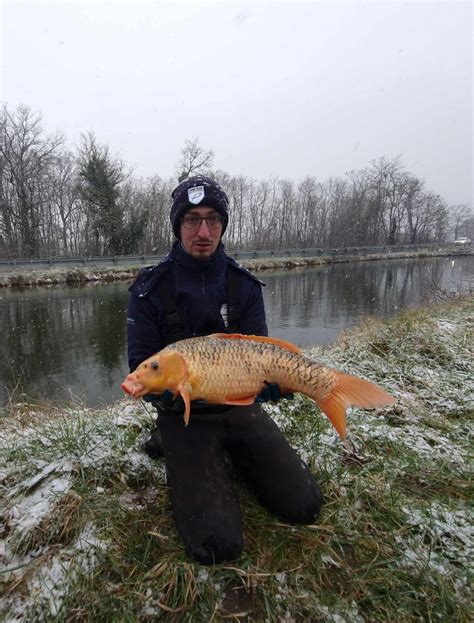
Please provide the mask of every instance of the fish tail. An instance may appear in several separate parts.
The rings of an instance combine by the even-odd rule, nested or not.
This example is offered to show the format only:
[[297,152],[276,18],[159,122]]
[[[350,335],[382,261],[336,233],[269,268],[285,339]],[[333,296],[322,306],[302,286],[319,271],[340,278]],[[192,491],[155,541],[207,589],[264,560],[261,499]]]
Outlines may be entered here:
[[395,403],[395,399],[375,384],[351,375],[345,374],[334,370],[334,381],[330,390],[324,397],[312,395],[311,397],[315,400],[321,409],[327,416],[334,426],[342,439],[346,438],[346,409],[350,406],[355,406],[365,408],[375,408]]

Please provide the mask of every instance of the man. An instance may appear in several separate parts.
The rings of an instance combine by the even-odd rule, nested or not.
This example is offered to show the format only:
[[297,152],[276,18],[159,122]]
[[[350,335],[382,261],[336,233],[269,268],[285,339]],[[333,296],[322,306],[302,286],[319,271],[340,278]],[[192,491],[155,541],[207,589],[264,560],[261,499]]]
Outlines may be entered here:
[[[286,522],[312,523],[318,514],[322,503],[322,495],[307,466],[302,462],[273,421],[257,404],[247,407],[231,407],[223,405],[207,405],[199,401],[193,403],[189,427],[183,427],[181,400],[172,401],[170,392],[151,398],[159,413],[158,420],[174,517],[188,554],[203,564],[214,564],[238,558],[242,550],[242,523],[239,505],[233,490],[225,459],[229,456],[234,468],[240,473],[266,508]],[[220,332],[267,335],[261,283],[225,253],[221,240],[228,224],[228,198],[222,188],[211,178],[199,176],[186,179],[173,191],[170,218],[176,240],[168,256],[156,266],[143,269],[130,289],[128,316],[128,348],[130,371],[134,370],[141,362],[167,345],[180,339]],[[262,401],[281,397],[278,386],[272,384],[259,396]],[[149,454],[158,454],[160,443],[156,431],[147,447]]]

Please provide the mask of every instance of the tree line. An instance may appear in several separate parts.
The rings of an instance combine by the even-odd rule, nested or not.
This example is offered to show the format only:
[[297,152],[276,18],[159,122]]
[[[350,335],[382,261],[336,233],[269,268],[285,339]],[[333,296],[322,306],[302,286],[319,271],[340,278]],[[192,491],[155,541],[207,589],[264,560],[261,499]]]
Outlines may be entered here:
[[214,152],[201,148],[198,139],[186,140],[176,164],[177,177],[165,179],[157,175],[145,179],[135,176],[120,157],[111,154],[107,145],[100,144],[93,133],[83,134],[79,145],[71,151],[61,133],[47,134],[40,114],[23,105],[11,111],[5,104],[0,112],[0,257],[86,256],[147,254],[165,251],[173,238],[169,221],[170,195],[177,182],[191,174],[204,173],[217,179],[229,195],[231,216],[225,238],[227,249],[254,249],[388,245],[447,242],[461,235],[473,236],[474,220],[470,207],[466,205],[449,206],[440,195],[428,189],[424,181],[404,168],[401,158],[382,157],[362,169],[351,171],[343,176],[320,180],[312,176],[297,180],[275,178],[259,180],[244,176],[235,176],[214,167]]

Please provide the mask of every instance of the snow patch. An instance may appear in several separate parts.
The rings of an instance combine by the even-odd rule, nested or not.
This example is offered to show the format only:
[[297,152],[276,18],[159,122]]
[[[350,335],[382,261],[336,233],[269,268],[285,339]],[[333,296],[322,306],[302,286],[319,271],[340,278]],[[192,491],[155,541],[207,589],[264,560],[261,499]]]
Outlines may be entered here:
[[70,547],[62,549],[59,553],[54,556],[47,558],[44,564],[34,569],[32,575],[25,577],[28,596],[23,598],[13,596],[4,600],[3,609],[5,623],[22,623],[28,620],[51,620],[59,615],[64,599],[67,595],[70,586],[80,574],[90,574],[97,564],[99,552],[104,550],[107,546],[105,542],[100,540],[95,536],[93,526],[89,524],[84,529],[80,536]]
[[466,584],[459,576],[459,570],[460,564],[469,569],[474,559],[474,530],[469,511],[462,509],[452,509],[445,505],[437,502],[426,508],[403,507],[407,524],[412,526],[412,534],[406,533],[402,537],[397,535],[396,539],[402,548],[398,565],[413,568],[419,571],[427,567],[444,576],[452,576],[458,579],[459,588],[464,588]]
[[[57,463],[44,464],[37,474],[21,482],[11,490],[8,496],[9,504],[9,509],[6,514],[5,521],[18,534],[30,531],[37,526],[50,512],[52,504],[71,488],[71,478],[69,474],[72,470],[72,462],[66,461],[63,466]],[[24,496],[19,492],[25,492]]]

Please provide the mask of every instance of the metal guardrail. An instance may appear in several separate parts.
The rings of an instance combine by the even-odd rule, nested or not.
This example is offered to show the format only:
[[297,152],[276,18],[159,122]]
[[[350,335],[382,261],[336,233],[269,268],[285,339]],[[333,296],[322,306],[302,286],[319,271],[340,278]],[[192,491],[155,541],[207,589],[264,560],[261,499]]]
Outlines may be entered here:
[[[227,251],[228,254],[238,260],[246,259],[296,257],[324,257],[340,255],[367,255],[373,253],[395,253],[405,251],[413,251],[426,249],[445,248],[452,247],[458,250],[465,248],[451,243],[441,244],[432,244],[404,245],[393,246],[389,245],[366,247],[308,248],[269,250],[255,250]],[[45,258],[22,258],[0,259],[0,267],[71,265],[79,266],[104,264],[113,265],[121,265],[131,263],[146,263],[155,264],[165,257],[167,253],[151,255],[113,256],[49,257]]]
[[22,258],[0,259],[0,267],[5,266],[11,267],[20,266],[43,266],[64,265],[71,264],[76,266],[85,265],[110,264],[114,264],[118,265],[126,263],[144,263],[148,262],[155,263],[163,258],[166,254],[160,255],[121,256],[99,256],[63,257],[37,258]]

